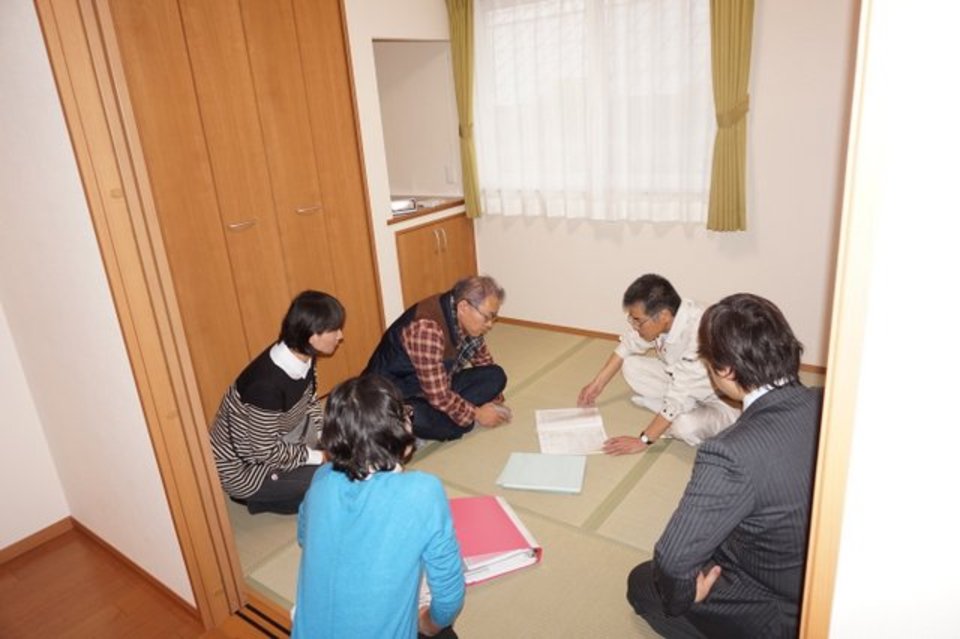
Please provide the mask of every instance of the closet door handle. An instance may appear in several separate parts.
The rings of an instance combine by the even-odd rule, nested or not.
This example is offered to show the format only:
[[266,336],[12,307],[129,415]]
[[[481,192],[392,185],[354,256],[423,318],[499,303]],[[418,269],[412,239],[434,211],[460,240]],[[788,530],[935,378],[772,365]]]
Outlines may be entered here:
[[256,223],[257,219],[252,219],[241,222],[227,223],[227,229],[234,232],[238,232],[247,229],[251,227]]
[[438,229],[433,229],[433,233],[435,238],[436,253],[439,254],[441,251],[440,235]]
[[443,249],[444,253],[447,250],[448,246],[448,240],[446,230],[445,228],[440,228],[440,233],[442,234],[443,242]]
[[296,208],[295,210],[295,214],[304,216],[313,214],[322,211],[324,205],[320,204],[316,204],[308,206]]

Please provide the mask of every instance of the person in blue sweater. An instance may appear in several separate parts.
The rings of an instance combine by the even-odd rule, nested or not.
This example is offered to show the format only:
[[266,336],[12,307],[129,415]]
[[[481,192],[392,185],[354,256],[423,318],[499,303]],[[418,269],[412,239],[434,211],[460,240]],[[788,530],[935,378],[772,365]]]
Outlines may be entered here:
[[[448,502],[440,481],[432,475],[402,468],[413,454],[415,441],[401,394],[392,383],[377,374],[351,378],[335,388],[328,397],[320,446],[329,461],[317,470],[299,511],[298,540],[302,549],[292,635],[294,639],[340,638],[349,639],[411,638],[421,636],[457,637],[450,627],[463,606],[465,587],[460,550],[455,534]],[[429,606],[418,607],[421,578],[424,571],[431,598]]]

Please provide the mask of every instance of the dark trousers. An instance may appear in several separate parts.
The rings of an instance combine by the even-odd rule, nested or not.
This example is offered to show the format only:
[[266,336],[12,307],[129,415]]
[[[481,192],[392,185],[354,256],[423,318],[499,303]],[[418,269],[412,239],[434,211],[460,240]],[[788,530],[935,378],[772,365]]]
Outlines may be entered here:
[[250,514],[256,514],[262,512],[271,512],[281,514],[297,514],[299,507],[316,471],[319,466],[315,465],[305,465],[290,471],[278,471],[268,474],[259,490],[245,500],[234,500],[240,503],[245,503]]
[[[498,364],[467,368],[453,375],[451,381],[452,390],[474,405],[480,406],[495,399],[501,395],[507,383],[507,378],[503,369]],[[413,431],[416,437],[422,439],[443,441],[457,439],[474,428],[472,424],[466,427],[460,426],[444,413],[434,408],[422,397],[410,397],[404,401],[413,408]]]
[[[454,631],[452,626],[448,626],[443,628],[439,633],[433,636],[433,639],[458,639],[458,635]],[[427,635],[418,632],[418,639],[428,639]]]
[[659,635],[672,639],[704,639],[706,636],[684,616],[667,616],[664,611],[662,602],[656,590],[653,579],[653,561],[648,561],[637,566],[632,570],[628,578],[627,589],[627,599],[637,614],[641,616]]

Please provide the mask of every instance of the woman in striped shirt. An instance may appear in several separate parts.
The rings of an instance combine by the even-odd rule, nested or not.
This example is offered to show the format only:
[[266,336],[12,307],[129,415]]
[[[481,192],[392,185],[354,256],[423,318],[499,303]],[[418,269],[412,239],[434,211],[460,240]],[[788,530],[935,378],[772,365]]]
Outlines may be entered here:
[[323,453],[316,448],[323,419],[322,406],[315,395],[314,360],[319,355],[328,356],[334,353],[343,337],[344,309],[337,299],[325,293],[307,290],[301,293],[293,300],[283,320],[278,341],[252,360],[225,393],[211,432],[211,443],[221,484],[233,500],[246,505],[250,513],[267,512],[295,515],[317,467],[324,462]]

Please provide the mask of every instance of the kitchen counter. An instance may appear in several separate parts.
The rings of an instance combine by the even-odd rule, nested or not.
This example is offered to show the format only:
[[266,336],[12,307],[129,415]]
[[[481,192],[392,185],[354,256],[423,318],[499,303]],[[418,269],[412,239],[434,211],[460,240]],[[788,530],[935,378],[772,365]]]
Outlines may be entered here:
[[464,200],[462,196],[392,196],[391,201],[399,204],[401,200],[412,200],[415,207],[392,213],[390,218],[387,222],[388,225],[397,223],[438,212],[447,209],[464,205]]

